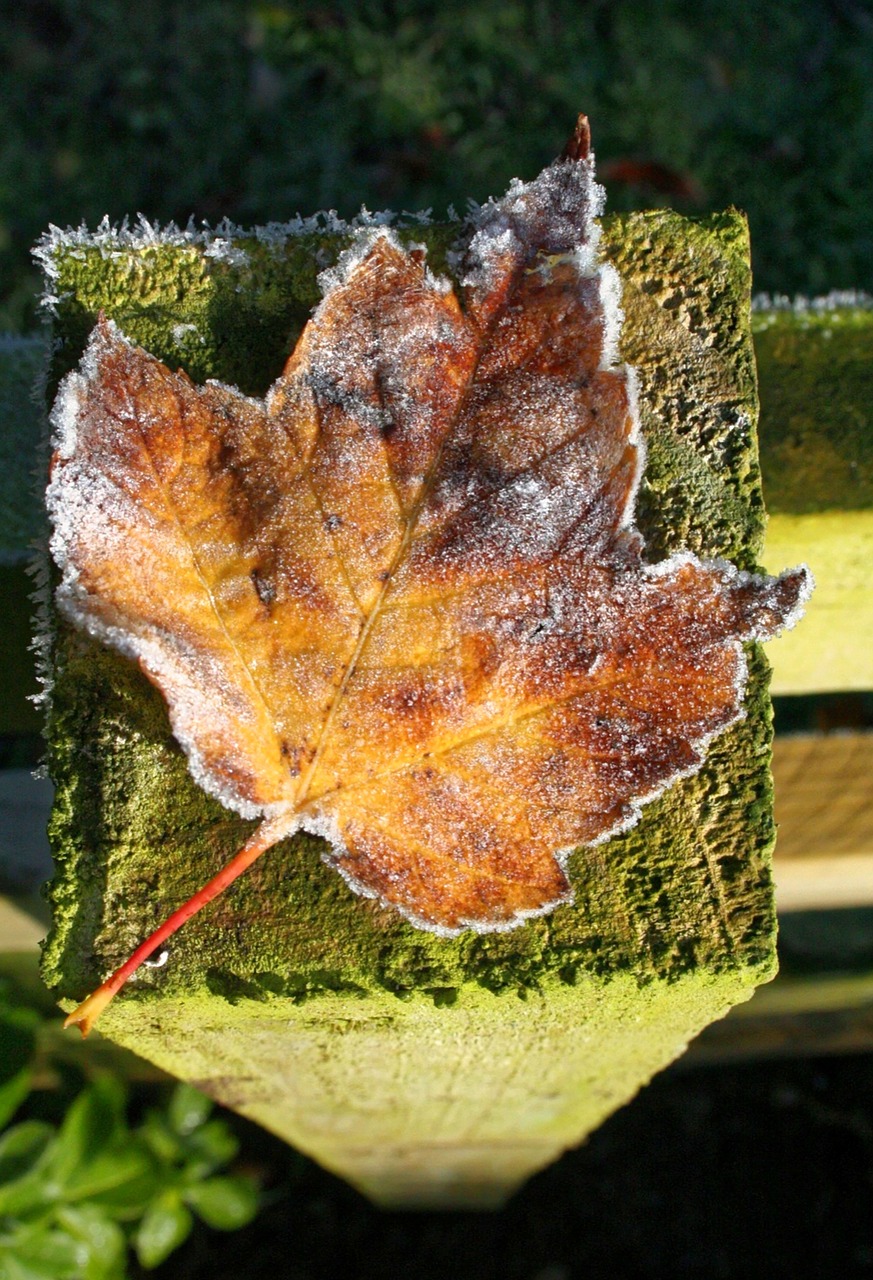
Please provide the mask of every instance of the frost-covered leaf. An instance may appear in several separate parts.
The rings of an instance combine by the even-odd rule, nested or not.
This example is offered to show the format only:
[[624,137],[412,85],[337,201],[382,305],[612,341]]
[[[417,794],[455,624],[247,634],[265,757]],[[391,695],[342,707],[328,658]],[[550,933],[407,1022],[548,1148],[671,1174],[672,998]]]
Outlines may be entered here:
[[173,917],[72,1017],[86,1029],[109,997],[157,943],[278,839],[304,828],[328,839],[328,859],[355,890],[399,909],[414,925],[445,934],[508,928],[570,899],[565,854],[627,827],[670,782],[700,767],[708,741],[740,715],[745,671],[742,640],[769,637],[794,620],[810,585],[804,569],[767,579],[683,553],[650,566],[633,517],[643,458],[632,371],[617,364],[620,288],[612,267],[598,263],[596,218],[602,201],[582,124],[566,154],[529,184],[516,183],[477,214],[456,286],[430,275],[421,248],[405,248],[386,227],[363,230],[324,283],[324,296],[277,382],[261,402],[214,382],[200,388],[130,344],[111,322],[100,319],[78,371],[63,382],[55,411],[56,451],[49,493],[61,608],[72,621],[134,658],[166,698],[173,727],[198,782],[230,808],[263,824],[227,871]]

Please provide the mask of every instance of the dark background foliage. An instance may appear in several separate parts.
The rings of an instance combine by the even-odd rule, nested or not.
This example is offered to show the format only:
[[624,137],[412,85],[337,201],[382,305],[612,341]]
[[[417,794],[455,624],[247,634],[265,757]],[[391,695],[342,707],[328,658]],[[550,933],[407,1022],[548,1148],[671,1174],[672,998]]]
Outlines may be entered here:
[[579,109],[589,113],[611,209],[673,205],[692,214],[736,204],[751,216],[757,288],[787,292],[873,286],[873,8],[861,0],[706,0],[693,6],[682,0],[442,0],[370,0],[368,4],[151,0],[17,0],[0,26],[3,85],[0,115],[0,328],[32,325],[36,280],[27,252],[45,226],[144,214],[152,220],[221,219],[253,224],[332,207],[349,216],[361,206],[435,210],[501,193],[511,176],[532,176],[560,149]]

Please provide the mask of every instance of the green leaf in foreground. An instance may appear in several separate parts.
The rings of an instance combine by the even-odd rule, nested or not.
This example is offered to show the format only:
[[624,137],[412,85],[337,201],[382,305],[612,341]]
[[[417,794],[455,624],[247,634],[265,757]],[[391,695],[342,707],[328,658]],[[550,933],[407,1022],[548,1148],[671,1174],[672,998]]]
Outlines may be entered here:
[[234,1230],[246,1225],[256,1215],[258,1203],[256,1190],[249,1180],[241,1177],[216,1177],[188,1189],[185,1194],[186,1201],[207,1225],[220,1230]]
[[[163,1109],[153,1109],[139,1126],[131,1130],[126,1118],[124,1087],[109,1077],[99,1077],[76,1097],[59,1127],[28,1119],[0,1134],[0,1280],[125,1280],[128,1244],[132,1245],[141,1266],[149,1270],[163,1262],[191,1233],[195,1213],[209,1226],[229,1231],[248,1223],[257,1211],[257,1191],[246,1178],[216,1174],[236,1155],[238,1142],[224,1120],[211,1115],[213,1103],[186,1084],[178,1086]],[[14,1072],[5,1084],[18,1080]]]
[[140,1264],[149,1270],[159,1265],[189,1236],[193,1223],[192,1215],[176,1192],[167,1192],[155,1200],[147,1209],[133,1237],[133,1244]]
[[167,1107],[167,1118],[171,1127],[177,1134],[186,1136],[203,1126],[213,1110],[213,1101],[200,1091],[185,1083],[181,1083],[175,1087]]
[[8,1123],[29,1092],[36,1026],[38,1022],[38,1015],[29,1008],[16,1006],[8,1002],[5,990],[0,990],[0,1129]]
[[52,1126],[38,1121],[25,1121],[9,1130],[0,1139],[0,1218],[22,1217],[41,1210],[53,1199],[55,1187],[45,1173],[55,1151],[56,1139]]

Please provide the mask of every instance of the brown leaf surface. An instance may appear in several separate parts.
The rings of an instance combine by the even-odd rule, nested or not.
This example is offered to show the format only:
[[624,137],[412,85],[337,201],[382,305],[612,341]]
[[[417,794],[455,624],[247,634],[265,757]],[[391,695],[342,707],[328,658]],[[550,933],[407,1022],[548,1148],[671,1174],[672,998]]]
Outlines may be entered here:
[[198,782],[232,810],[266,819],[255,853],[302,826],[328,837],[329,859],[356,890],[395,906],[416,925],[441,932],[504,929],[569,899],[565,854],[630,825],[645,802],[701,763],[708,740],[740,715],[745,669],[741,640],[768,637],[795,619],[810,584],[805,569],[772,580],[683,554],[650,567],[632,519],[643,459],[631,370],[615,364],[620,316],[615,272],[597,262],[595,217],[602,199],[582,135],[555,164],[479,212],[456,289],[429,274],[421,249],[405,249],[387,229],[363,231],[326,280],[324,297],[275,385],[262,403],[216,383],[200,387],[128,343],[111,322],[100,319],[78,372],[64,381],[55,411],[56,452],[49,492],[61,608],[73,621],[136,659],[166,698],[173,727]]

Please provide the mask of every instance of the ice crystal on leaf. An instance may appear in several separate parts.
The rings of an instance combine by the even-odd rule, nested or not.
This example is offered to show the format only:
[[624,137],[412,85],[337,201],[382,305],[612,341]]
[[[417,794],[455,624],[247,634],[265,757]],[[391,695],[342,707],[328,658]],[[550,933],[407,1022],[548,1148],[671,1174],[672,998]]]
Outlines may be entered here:
[[645,802],[700,765],[708,741],[739,717],[745,672],[741,641],[771,636],[794,620],[810,586],[805,569],[768,579],[684,553],[650,566],[632,518],[643,459],[632,371],[615,363],[621,314],[614,270],[598,263],[596,217],[603,205],[582,125],[567,153],[529,184],[518,183],[476,213],[457,288],[429,273],[421,246],[404,248],[388,226],[362,226],[337,266],[322,277],[325,294],[275,385],[261,402],[215,382],[199,387],[127,342],[112,322],[100,318],[79,369],[62,384],[54,416],[56,450],[48,497],[62,611],[76,623],[135,659],[165,696],[173,728],[199,784],[233,810],[264,821],[237,859],[162,928],[72,1017],[86,1028],[131,971],[177,926],[273,843],[301,828],[326,836],[329,860],[355,890],[395,907],[417,926],[443,933],[506,929],[570,899],[565,854],[630,825]]

